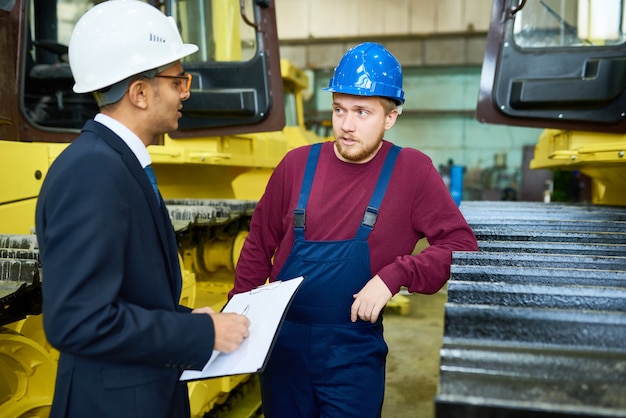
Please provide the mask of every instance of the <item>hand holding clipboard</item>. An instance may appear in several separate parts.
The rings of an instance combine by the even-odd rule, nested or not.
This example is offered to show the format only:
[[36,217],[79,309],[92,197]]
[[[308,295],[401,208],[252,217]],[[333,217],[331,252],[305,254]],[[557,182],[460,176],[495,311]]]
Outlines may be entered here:
[[183,372],[180,380],[185,381],[240,374],[257,373],[263,371],[282,322],[295,293],[304,279],[302,276],[285,281],[278,281],[266,284],[250,291],[234,295],[222,310],[222,312],[233,312],[246,315],[250,321],[249,336],[236,351],[229,353],[222,353],[215,350],[202,371],[188,370]]

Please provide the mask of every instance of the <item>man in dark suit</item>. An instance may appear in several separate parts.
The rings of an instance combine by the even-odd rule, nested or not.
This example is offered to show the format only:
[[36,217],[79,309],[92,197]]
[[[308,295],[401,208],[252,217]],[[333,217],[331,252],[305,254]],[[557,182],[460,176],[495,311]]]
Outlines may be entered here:
[[60,352],[57,377],[51,417],[143,417],[156,418],[189,417],[189,403],[186,384],[178,381],[182,370],[202,368],[214,350],[230,353],[248,336],[249,320],[241,315],[213,312],[209,307],[192,310],[179,305],[181,279],[176,240],[167,212],[157,188],[152,186],[144,167],[149,166],[151,157],[145,148],[162,134],[177,129],[182,102],[188,98],[191,78],[184,73],[180,59],[196,51],[198,46],[183,43],[173,20],[147,4],[134,0],[104,2],[87,12],[78,22],[70,40],[69,55],[77,92],[93,92],[101,112],[85,125],[81,134],[54,162],[46,176],[37,205],[36,228],[43,271],[43,317],[47,338]]

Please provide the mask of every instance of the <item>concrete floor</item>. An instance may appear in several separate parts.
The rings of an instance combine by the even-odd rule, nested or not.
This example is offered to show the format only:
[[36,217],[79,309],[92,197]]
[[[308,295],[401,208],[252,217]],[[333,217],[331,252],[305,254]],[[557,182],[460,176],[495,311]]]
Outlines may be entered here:
[[442,346],[444,306],[447,299],[445,288],[435,295],[414,294],[406,296],[410,312],[406,315],[401,315],[397,309],[387,309],[384,318],[384,333],[389,349],[387,364],[386,391],[382,418],[434,418],[434,398],[437,392],[439,376],[439,351]]

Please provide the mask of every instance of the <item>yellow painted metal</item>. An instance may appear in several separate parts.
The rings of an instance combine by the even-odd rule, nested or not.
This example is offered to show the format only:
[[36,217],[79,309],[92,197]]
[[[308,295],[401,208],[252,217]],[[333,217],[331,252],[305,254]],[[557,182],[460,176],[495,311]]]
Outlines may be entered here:
[[0,141],[0,155],[2,159],[0,166],[0,208],[1,212],[0,221],[0,230],[4,233],[26,234],[31,232],[32,227],[34,227],[34,211],[37,196],[48,167],[48,148],[44,145],[36,146],[32,144],[9,141]]
[[[160,191],[166,199],[177,198],[216,198],[257,199],[264,189],[268,176],[286,152],[288,140],[283,131],[222,137],[192,138],[175,140],[166,135],[163,145],[148,147],[159,183]],[[233,181],[246,172],[264,172],[263,176],[243,186],[244,192],[239,193],[234,189]],[[240,182],[234,186],[242,187]]]
[[258,168],[260,169],[250,170],[243,172],[233,179],[232,186],[234,195],[237,199],[258,201],[261,197],[263,193],[272,171],[271,169]]
[[36,143],[28,143],[13,141],[0,141],[0,233],[9,234],[30,234],[34,227],[34,216],[37,197],[44,178],[47,173],[50,164],[68,144]]
[[28,337],[15,332],[7,328],[0,328],[0,416],[20,418],[31,417],[48,417],[54,388],[53,382],[55,378],[57,361],[50,354],[35,341]]
[[285,83],[292,83],[297,91],[301,91],[306,90],[309,86],[309,81],[308,77],[304,71],[298,67],[293,64],[290,60],[282,58],[280,62],[281,68],[281,77]]
[[202,245],[202,251],[197,253],[202,256],[198,261],[199,268],[209,275],[216,272],[218,269],[223,268],[234,274],[234,267],[232,254],[234,238],[230,236],[225,239],[214,239],[203,244]]
[[213,31],[215,38],[215,61],[237,61],[241,60],[241,56],[240,15],[239,0],[222,0],[212,2],[212,17]]
[[[288,59],[281,59],[281,76],[283,80],[283,86],[286,96],[293,95],[296,115],[294,124],[304,129],[305,125],[304,112],[304,93],[307,89],[309,85],[309,79],[305,72],[294,65]],[[287,114],[289,114],[289,110],[287,109]],[[286,104],[290,101],[286,100]]]
[[[235,404],[238,400],[228,399],[232,394],[234,388],[241,386],[251,379],[251,375],[239,375],[221,378],[205,380],[188,383],[191,414],[191,418],[202,418],[208,412],[218,406],[224,404],[227,400]],[[260,405],[260,395],[257,395],[258,402],[254,403],[250,408],[242,413],[243,416],[251,416],[251,412],[255,411]],[[229,416],[233,416],[232,412]]]
[[530,169],[577,170],[592,179],[592,204],[626,206],[626,135],[609,134],[577,131],[546,129],[542,133],[535,147],[535,155],[530,164]]
[[408,315],[410,312],[410,301],[408,297],[404,295],[400,294],[396,294],[389,300],[385,308],[393,310],[398,314],[404,316]]
[[289,126],[284,128],[284,132],[288,139],[288,146],[289,150],[307,144],[329,140],[332,140],[332,138],[321,138],[315,134],[315,133],[300,126]]
[[167,135],[164,139],[164,145],[148,146],[154,164],[187,164],[228,166],[228,165],[255,167],[274,167],[278,161],[280,152],[284,154],[286,139],[282,132],[269,132],[271,133],[245,134],[233,136],[174,139]]
[[233,265],[235,265],[236,266],[242,249],[247,236],[248,236],[248,231],[239,231],[233,242],[233,251],[232,249]]
[[283,131],[288,143],[288,150],[307,144],[328,140],[332,140],[332,138],[321,138],[315,132],[305,127],[304,109],[305,95],[308,95],[309,79],[305,72],[295,66],[288,59],[281,59],[281,74],[286,95],[292,94],[294,97],[294,101],[296,109],[296,119],[295,123],[284,127]]
[[0,204],[0,230],[2,233],[13,234],[27,234],[31,232],[34,227],[34,215],[36,203],[36,197],[23,201]]
[[0,202],[16,201],[28,197],[37,196],[44,176],[47,171],[48,154],[47,147],[44,146],[34,147],[27,143],[7,141],[0,141],[0,154],[3,158],[3,162],[0,166]]
[[43,327],[43,318],[41,314],[39,315],[31,315],[19,321],[5,325],[5,327],[22,335],[35,342],[39,346],[49,353],[51,358],[57,360],[59,356],[59,352],[50,345],[45,335]]
[[196,276],[194,271],[186,268],[182,257],[179,253],[179,261],[181,266],[182,284],[180,303],[181,305],[193,308],[197,306],[196,303],[197,290],[196,283]]
[[[247,200],[259,200],[263,193],[266,185],[273,170],[273,167],[269,168],[265,167],[258,167],[239,172],[237,176],[232,179],[231,183],[233,194],[236,199]],[[282,134],[286,141],[284,150],[279,152],[280,156],[290,150],[303,145],[318,142],[322,140],[311,131],[306,129],[302,126],[287,126],[283,128]]]

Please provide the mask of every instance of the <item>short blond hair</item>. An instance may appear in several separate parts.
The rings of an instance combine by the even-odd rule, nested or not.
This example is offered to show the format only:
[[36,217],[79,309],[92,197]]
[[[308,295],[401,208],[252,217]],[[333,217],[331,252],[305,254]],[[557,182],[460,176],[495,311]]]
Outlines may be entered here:
[[382,105],[386,115],[390,114],[392,111],[396,110],[398,106],[396,102],[393,100],[389,98],[380,96],[380,101]]

